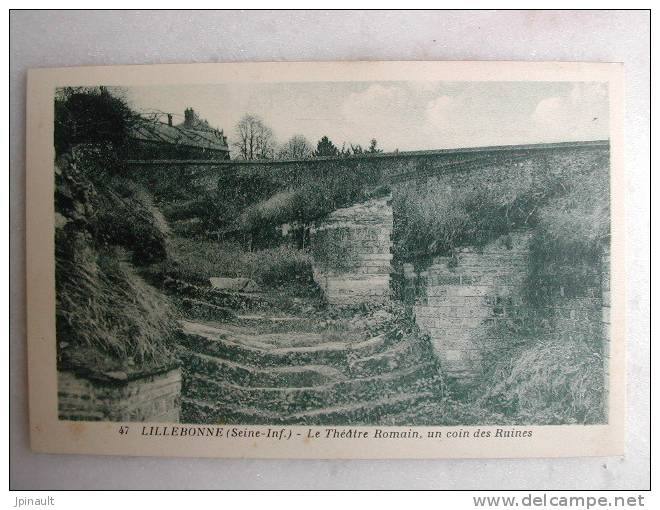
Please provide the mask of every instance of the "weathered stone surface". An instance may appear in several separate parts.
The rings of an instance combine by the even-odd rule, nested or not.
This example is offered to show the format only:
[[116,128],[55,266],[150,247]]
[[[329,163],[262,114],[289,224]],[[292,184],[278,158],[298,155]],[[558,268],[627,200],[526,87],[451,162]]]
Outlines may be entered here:
[[233,278],[211,277],[209,280],[213,288],[222,290],[248,292],[256,292],[260,290],[259,287],[254,280],[246,278]]
[[420,284],[416,290],[414,311],[417,323],[421,330],[429,335],[436,355],[439,359],[446,374],[466,384],[480,371],[481,363],[480,340],[490,337],[493,320],[504,319],[505,311],[519,301],[520,287],[527,273],[528,244],[531,233],[519,232],[507,237],[507,246],[497,240],[478,251],[468,247],[459,250],[457,258],[449,265],[449,257],[435,257],[433,263],[416,278],[410,274],[411,267],[406,268],[409,275],[406,281],[413,286],[418,279]]
[[131,380],[123,373],[123,377],[114,377],[106,382],[91,380],[68,371],[58,371],[58,412],[60,420],[179,422],[181,385],[181,371],[177,368],[165,372]]
[[[410,406],[425,403],[430,406],[443,389],[435,361],[425,348],[425,344],[415,335],[401,337],[394,331],[371,336],[369,330],[359,326],[346,337],[336,337],[332,330],[309,332],[303,324],[288,331],[255,334],[254,325],[214,325],[191,322],[182,322],[183,395],[182,414],[184,421],[194,423],[287,424],[384,424],[395,425],[403,422],[399,414],[413,412]],[[382,310],[371,316],[378,321],[391,321],[392,315]],[[405,424],[415,423],[415,418],[406,417]]]
[[591,342],[603,336],[605,357],[609,351],[609,253],[603,257],[601,274],[594,273],[592,288],[584,287],[580,296],[568,296],[562,286],[552,290],[552,298],[540,309],[530,308],[526,302],[523,287],[529,271],[529,242],[532,232],[519,232],[506,236],[506,244],[500,238],[478,250],[468,247],[460,249],[456,258],[450,265],[448,257],[435,257],[431,265],[416,273],[412,264],[404,264],[404,299],[414,304],[413,309],[418,327],[428,335],[446,374],[464,383],[470,382],[481,369],[483,341],[491,345],[506,342],[502,332],[493,326],[515,323],[519,326],[532,315],[536,317],[540,314],[545,320],[550,321],[554,334],[564,339]]
[[335,211],[322,222],[314,226],[310,232],[312,251],[314,255],[314,277],[330,304],[341,306],[355,305],[365,303],[380,303],[390,299],[390,274],[392,270],[391,237],[393,226],[392,209],[390,205],[391,196],[371,200]]

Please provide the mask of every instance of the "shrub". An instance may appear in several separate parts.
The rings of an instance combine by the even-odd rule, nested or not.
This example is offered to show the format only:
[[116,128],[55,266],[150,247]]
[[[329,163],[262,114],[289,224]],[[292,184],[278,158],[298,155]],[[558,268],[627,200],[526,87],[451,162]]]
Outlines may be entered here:
[[240,214],[238,221],[241,228],[248,231],[255,230],[268,225],[277,225],[285,223],[296,216],[295,208],[296,203],[299,199],[295,191],[283,191],[275,194],[263,201],[249,207]]
[[535,227],[542,221],[547,232],[545,247],[565,239],[565,243],[556,245],[555,251],[566,249],[570,251],[569,238],[574,240],[574,246],[592,242],[593,237],[587,233],[590,219],[597,225],[598,237],[602,237],[609,224],[609,215],[606,209],[609,195],[607,191],[609,166],[607,157],[596,154],[569,154],[530,158],[514,164],[505,162],[485,169],[481,172],[474,171],[428,182],[422,187],[412,181],[398,185],[393,202],[395,213],[395,248],[398,258],[404,260],[425,255],[449,255],[457,247],[466,245],[480,246],[501,235],[519,228]]
[[174,238],[170,240],[172,258],[161,266],[161,271],[172,277],[201,284],[209,284],[209,278],[214,276],[227,277],[244,277],[253,279],[261,285],[275,287],[290,284],[296,286],[313,286],[311,259],[307,253],[288,246],[284,246],[251,252],[244,251],[238,244],[226,242],[217,242],[200,239]]
[[54,106],[54,145],[58,155],[68,151],[76,144],[87,143],[113,143],[116,147],[125,142],[131,125],[137,120],[137,115],[131,110],[126,101],[116,94],[111,94],[106,87],[64,87],[56,90]]

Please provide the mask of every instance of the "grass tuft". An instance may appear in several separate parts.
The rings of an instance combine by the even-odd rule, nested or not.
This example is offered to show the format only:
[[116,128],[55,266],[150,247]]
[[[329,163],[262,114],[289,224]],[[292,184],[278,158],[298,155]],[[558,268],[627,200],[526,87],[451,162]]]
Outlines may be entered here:
[[178,279],[208,286],[210,277],[242,277],[254,279],[259,285],[270,287],[288,286],[295,287],[313,287],[312,261],[310,255],[305,252],[291,247],[285,246],[250,252],[246,251],[239,245],[235,243],[176,237],[171,237],[169,243],[171,251],[171,258],[159,266],[153,268],[166,275]]
[[499,361],[482,384],[487,389],[481,400],[487,408],[495,409],[509,416],[515,416],[515,422],[521,424],[591,424],[604,422],[605,381],[604,362],[601,354],[585,343],[549,336],[531,345],[525,345]]
[[57,289],[57,335],[60,345],[61,360],[75,364],[86,362],[78,357],[77,348],[81,347],[106,354],[107,362],[132,363],[143,367],[169,360],[174,340],[173,335],[177,328],[176,315],[166,298],[142,279],[120,250],[101,254],[89,250],[83,260],[71,260],[57,259],[56,269]]

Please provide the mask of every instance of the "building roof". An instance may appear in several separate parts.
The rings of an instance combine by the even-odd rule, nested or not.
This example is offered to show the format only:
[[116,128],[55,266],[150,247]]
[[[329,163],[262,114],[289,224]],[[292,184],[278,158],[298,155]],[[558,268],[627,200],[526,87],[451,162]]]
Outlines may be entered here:
[[190,116],[186,115],[186,121],[177,125],[173,125],[155,120],[143,119],[132,126],[130,134],[132,138],[140,140],[220,151],[229,151],[227,140],[222,131],[211,127],[207,121],[199,119],[193,112]]

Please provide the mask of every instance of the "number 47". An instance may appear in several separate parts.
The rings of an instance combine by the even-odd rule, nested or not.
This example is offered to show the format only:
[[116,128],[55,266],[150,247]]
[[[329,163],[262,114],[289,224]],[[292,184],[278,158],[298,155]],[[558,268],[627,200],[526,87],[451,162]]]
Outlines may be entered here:
[[127,426],[120,426],[119,430],[119,434],[121,435],[125,435],[128,433],[129,429],[129,427]]

